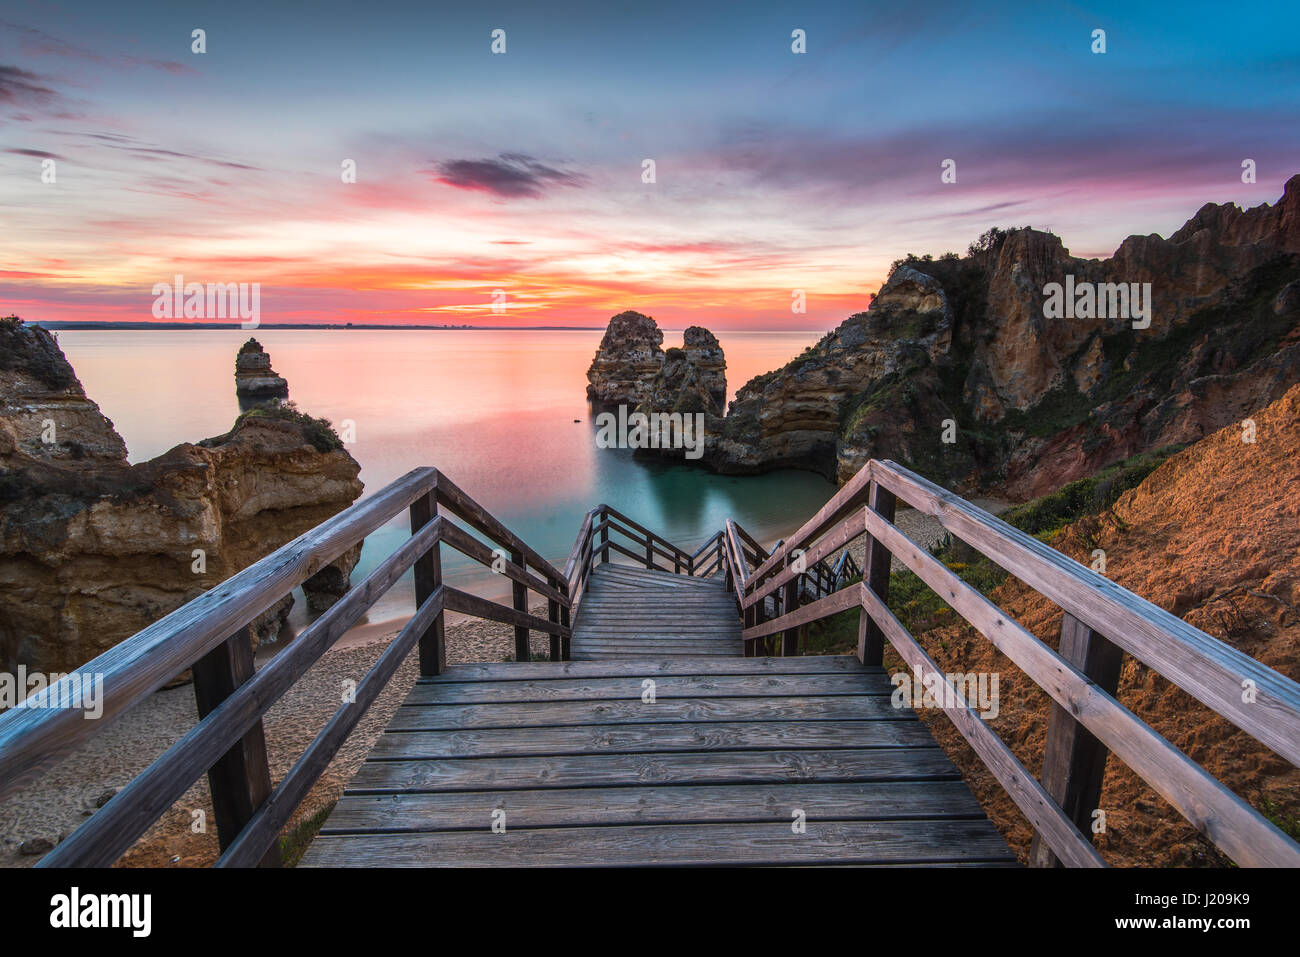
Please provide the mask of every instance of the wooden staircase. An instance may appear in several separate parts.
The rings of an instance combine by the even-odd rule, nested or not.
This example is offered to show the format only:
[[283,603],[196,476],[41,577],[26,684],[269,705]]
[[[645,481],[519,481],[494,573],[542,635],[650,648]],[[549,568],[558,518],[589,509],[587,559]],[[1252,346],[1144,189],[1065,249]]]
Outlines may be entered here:
[[700,578],[617,564],[602,564],[591,574],[572,628],[572,660],[593,660],[666,656],[743,656],[744,649],[734,596],[727,589],[723,576]]
[[[788,540],[768,551],[732,520],[690,553],[604,504],[586,514],[564,569],[556,568],[439,471],[420,468],[328,520],[40,692],[51,701],[67,700],[86,673],[102,678],[102,721],[87,722],[78,709],[23,705],[0,714],[0,800],[176,676],[192,670],[200,720],[39,862],[40,867],[109,867],[206,772],[224,867],[275,866],[282,832],[357,724],[409,655],[418,654],[421,676],[302,860],[306,866],[800,864],[1007,865],[1016,860],[908,702],[895,702],[882,658],[886,644],[935,695],[919,706],[940,708],[1034,829],[1030,865],[1106,866],[1091,837],[1107,762],[1121,760],[1238,865],[1300,867],[1300,846],[1114,697],[1123,657],[1130,655],[1294,765],[1300,767],[1300,685],[895,463],[872,460]],[[888,606],[891,565],[908,568],[1053,700],[1044,752],[1026,767],[967,696],[973,675],[945,674]],[[271,781],[262,717],[397,581],[414,571],[416,610],[286,774]],[[254,667],[249,624],[311,575],[407,510],[412,535],[262,667]],[[1051,648],[901,531],[893,520],[896,500],[921,510],[1064,610],[1060,641]],[[447,665],[444,617],[450,611],[502,623],[515,631],[515,662]],[[442,554],[450,548],[511,580],[510,605],[467,593],[442,580]],[[808,625],[850,611],[858,620],[856,656],[801,656]],[[550,636],[548,661],[529,661],[536,632]],[[546,599],[546,617],[530,613],[529,593]],[[861,566],[845,555],[860,540]]]
[[299,866],[578,866],[819,864],[1015,866],[1015,857],[915,713],[890,706],[891,685],[883,669],[864,667],[852,656],[749,658],[732,656],[621,658],[561,663],[459,665],[417,684],[307,851]]

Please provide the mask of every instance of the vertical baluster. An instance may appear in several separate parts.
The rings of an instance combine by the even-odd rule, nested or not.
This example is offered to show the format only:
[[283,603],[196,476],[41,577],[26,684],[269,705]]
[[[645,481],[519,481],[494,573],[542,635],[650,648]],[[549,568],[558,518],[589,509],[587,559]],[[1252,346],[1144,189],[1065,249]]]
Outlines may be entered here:
[[[863,571],[863,581],[880,599],[883,603],[887,601],[892,555],[884,545],[868,535],[866,539],[865,567]],[[879,666],[883,663],[884,634],[863,608],[859,614],[858,658],[864,665]],[[894,519],[896,500],[894,495],[877,483],[871,482],[868,507],[890,522]]]
[[[444,616],[441,611],[419,640],[419,666],[421,676],[431,676],[443,673],[446,667]],[[418,558],[413,567],[414,571],[416,606],[420,607],[442,584],[442,576],[440,554],[441,543],[435,543],[429,550]],[[436,492],[431,492],[417,499],[410,507],[410,523],[413,534],[436,517],[438,508]]]

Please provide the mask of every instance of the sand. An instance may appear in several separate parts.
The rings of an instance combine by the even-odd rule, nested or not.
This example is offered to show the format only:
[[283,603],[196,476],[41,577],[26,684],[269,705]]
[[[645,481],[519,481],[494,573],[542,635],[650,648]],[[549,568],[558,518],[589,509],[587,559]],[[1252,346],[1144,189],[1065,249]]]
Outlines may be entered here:
[[[96,735],[82,748],[44,771],[40,781],[0,804],[0,866],[31,866],[41,854],[21,852],[25,841],[29,852],[70,835],[101,803],[136,776],[196,723],[193,689],[189,684],[157,692]],[[273,781],[280,780],[339,705],[345,679],[360,680],[405,622],[396,621],[359,626],[346,633],[268,713],[264,722]],[[206,776],[185,794],[119,862],[119,866],[207,866],[217,859],[218,849]],[[416,679],[416,656],[410,656],[359,724],[290,822],[290,828],[336,801]],[[447,625],[448,662],[513,660],[513,627],[471,619]],[[910,509],[900,509],[896,523],[910,536],[927,546],[940,538],[943,530],[936,520]],[[532,634],[534,653],[546,653],[550,643],[546,635]],[[195,811],[203,811],[206,830],[195,834]],[[980,499],[978,505],[999,512],[1005,503]],[[861,563],[863,540],[849,545]],[[545,616],[545,603],[536,605],[532,613]],[[268,655],[259,652],[259,666]]]
[[[43,771],[40,780],[0,804],[0,866],[29,866],[39,860],[39,854],[23,854],[19,845],[38,846],[42,840],[55,843],[72,833],[96,808],[97,803],[129,782],[197,722],[192,688],[189,684],[155,693],[92,738],[85,746]],[[405,622],[400,621],[354,629],[316,663],[267,714],[264,723],[273,781],[281,779],[340,704],[345,679],[360,680]],[[207,866],[217,860],[218,848],[206,775],[183,796],[119,862],[119,866]],[[295,814],[290,828],[336,800],[417,678],[417,657],[413,652],[363,718]],[[447,627],[448,658],[451,663],[513,660],[513,627],[470,619]],[[550,644],[547,635],[532,633],[532,651],[545,655]],[[204,812],[206,833],[194,833],[195,809]],[[545,603],[534,607],[533,613],[545,616]]]

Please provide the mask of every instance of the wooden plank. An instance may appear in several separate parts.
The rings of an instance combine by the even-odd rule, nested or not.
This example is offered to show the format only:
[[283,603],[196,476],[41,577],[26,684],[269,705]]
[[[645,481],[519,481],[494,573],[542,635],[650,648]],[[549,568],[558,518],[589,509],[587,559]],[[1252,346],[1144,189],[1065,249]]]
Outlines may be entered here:
[[741,635],[747,641],[753,638],[759,638],[812,622],[860,605],[860,600],[857,590],[851,588],[839,591],[817,601],[799,608],[794,611],[744,630]]
[[516,609],[443,585],[445,609],[516,626],[548,633],[563,632],[562,627],[543,618],[521,612]]
[[804,833],[794,834],[789,823],[669,825],[506,830],[503,834],[454,832],[415,834],[318,837],[302,861],[305,866],[629,866],[728,864],[738,866],[763,864],[820,865],[829,862],[860,864],[1013,860],[1004,840],[988,822],[975,821],[809,822]]
[[1300,847],[1231,791],[1035,637],[876,513],[867,510],[868,531],[882,540],[895,555],[1048,694],[1068,710],[1209,839],[1243,866],[1300,866]]
[[490,824],[492,810],[506,810],[509,829],[525,828],[633,824],[675,824],[779,821],[789,825],[794,808],[802,808],[812,820],[894,820],[956,818],[979,820],[986,816],[962,781],[867,783],[788,783],[747,785],[564,789],[371,795],[346,794],[320,831],[321,835],[380,830],[409,832],[416,831],[480,830]]
[[[804,553],[805,567],[810,568],[814,567],[829,555],[849,544],[865,533],[865,524],[860,515],[855,513],[849,516],[827,535],[810,546]],[[798,574],[795,563],[791,562],[758,585],[743,600],[742,605],[747,608],[796,578]]]
[[438,472],[437,488],[438,498],[440,504],[508,551],[522,553],[528,564],[540,573],[543,578],[561,577],[561,573],[543,557],[520,539],[443,474]]
[[912,671],[914,681],[932,675],[943,683],[937,702],[983,763],[1034,827],[1036,832],[1044,834],[1049,842],[1071,866],[1105,867],[1105,862],[1090,844],[1082,839],[1052,798],[1024,767],[1005,744],[967,703],[960,692],[875,594],[862,583],[858,585],[865,605],[883,633]]
[[[421,637],[419,643],[419,673],[426,676],[440,674],[446,667],[446,653],[444,617],[439,614],[430,624],[426,634]],[[414,562],[414,579],[416,606],[417,611],[442,584],[441,543],[436,543]],[[434,490],[414,501],[410,507],[410,530],[415,533],[437,517],[437,498]],[[445,532],[452,527],[450,523],[443,523]]]
[[[868,466],[858,471],[816,514],[809,519],[789,539],[778,544],[767,559],[751,574],[755,581],[760,581],[780,563],[784,563],[786,555],[796,547],[802,547],[820,537],[826,530],[841,522],[851,513],[866,503],[873,470]],[[874,459],[869,466],[876,464]]]
[[98,721],[87,721],[77,709],[51,708],[11,709],[0,715],[0,799],[31,782],[39,769],[76,746],[191,665],[330,562],[399,513],[433,484],[437,474],[433,469],[415,469],[377,493],[343,511],[97,657],[53,687],[52,695],[69,695],[72,681],[80,682],[82,672],[103,676],[103,715]]
[[[531,656],[529,634],[529,629],[526,623],[520,623],[516,622],[514,629],[515,645],[515,661],[522,662],[529,661]],[[523,617],[528,614],[529,605],[527,589],[523,584],[516,581],[512,583],[512,602],[514,611]],[[522,551],[517,549],[511,552],[511,561],[517,565],[522,565],[525,559]],[[558,628],[553,633],[558,633]]]
[[[641,699],[641,679],[634,677],[570,678],[501,682],[478,682],[463,684],[417,684],[408,699],[411,704],[430,703],[500,703],[512,701],[602,700]],[[656,680],[656,696],[660,699],[675,697],[736,697],[857,695],[864,692],[864,681],[862,675],[831,675],[695,676],[664,676]]]
[[437,540],[444,522],[441,516],[429,522],[294,639],[288,646],[225,698],[217,708],[184,735],[41,861],[38,866],[107,866],[114,862],[238,739],[248,732],[264,714],[340,636],[357,623],[374,602]]
[[554,581],[543,581],[528,570],[527,566],[516,559],[519,553],[512,553],[512,561],[500,560],[500,554],[487,546],[453,523],[449,522],[444,525],[442,537],[443,543],[459,551],[466,556],[536,593],[552,601],[563,604],[568,602]]
[[[235,744],[208,769],[208,776],[219,845],[222,850],[226,850],[272,791],[263,724],[259,719]],[[250,630],[245,628],[195,663],[193,670],[194,688],[199,720],[207,717],[241,685],[248,681],[255,672]],[[249,864],[277,868],[281,862],[277,846],[261,851]]]
[[583,551],[589,542],[591,529],[596,515],[601,508],[597,507],[585,515],[574,544],[564,566],[561,577],[564,581],[573,583],[575,574],[580,562]]
[[651,531],[617,510],[605,505],[605,514],[613,517],[650,539],[674,551],[682,558],[688,558],[687,553],[660,535]]
[[941,749],[916,747],[907,749],[726,751],[669,753],[641,755],[572,755],[481,759],[461,758],[421,761],[403,760],[366,762],[350,784],[349,792],[415,792],[419,791],[516,789],[522,781],[545,787],[572,787],[653,784],[714,784],[783,781],[822,781],[953,780],[960,776]]
[[255,863],[262,854],[276,853],[278,859],[279,835],[312,787],[324,772],[358,722],[386,686],[430,623],[442,614],[441,591],[435,591],[384,651],[371,669],[356,686],[351,701],[344,702],[313,740],[273,792],[250,819],[235,841],[226,848],[216,864],[220,867],[247,867]]
[[846,721],[774,722],[721,722],[626,725],[594,725],[583,728],[547,727],[427,732],[389,732],[380,737],[366,760],[622,753],[626,754],[706,750],[831,750],[841,748],[934,747],[934,739],[920,721]]
[[[497,663],[487,662],[454,664],[440,676],[419,679],[421,683],[432,684],[486,680],[521,680],[558,677],[616,677],[621,675],[652,676],[657,674],[674,675],[701,675],[701,663],[655,657],[621,662],[614,665],[566,662],[557,666],[550,663]],[[844,672],[867,675],[884,675],[883,669],[865,668],[853,655],[808,655],[793,659],[762,659],[711,664],[707,666],[716,674],[796,674]]]
[[[887,547],[873,537],[869,537],[865,551],[865,566],[862,581],[883,603],[887,604],[892,557]],[[858,656],[866,665],[880,665],[883,661],[884,635],[881,628],[864,608],[859,615]],[[886,522],[893,523],[896,509],[896,499],[893,493],[876,482],[872,482],[868,498],[867,508],[877,514]]]
[[800,593],[798,576],[790,579],[784,587],[783,609],[786,613],[784,617],[790,622],[781,633],[781,656],[786,657],[798,656],[799,636],[802,623],[797,622],[800,605]]
[[[1054,700],[1051,710],[1040,778],[1045,790],[1086,840],[1090,840],[1093,812],[1099,805],[1108,750],[1092,734]],[[1123,657],[1122,650],[1067,613],[1063,617],[1059,654],[1095,682],[1100,689],[1113,696],[1117,691]],[[1036,831],[1032,840],[1029,858],[1030,867],[1060,867],[1063,862],[1052,852],[1050,844]]]
[[[1300,766],[1300,684],[1216,639],[980,509],[891,462],[875,462],[872,469],[880,482],[923,512],[934,516],[952,533],[1015,574],[1020,579],[1292,763]],[[1243,686],[1248,680],[1254,690],[1249,703],[1243,701]]]
[[916,719],[910,714],[892,708],[888,684],[878,693],[849,696],[777,696],[765,698],[698,698],[660,699],[652,706],[637,700],[553,702],[529,702],[465,705],[404,705],[397,710],[389,726],[389,730],[452,730],[476,728],[649,723],[718,721],[837,720],[864,719],[898,721]]

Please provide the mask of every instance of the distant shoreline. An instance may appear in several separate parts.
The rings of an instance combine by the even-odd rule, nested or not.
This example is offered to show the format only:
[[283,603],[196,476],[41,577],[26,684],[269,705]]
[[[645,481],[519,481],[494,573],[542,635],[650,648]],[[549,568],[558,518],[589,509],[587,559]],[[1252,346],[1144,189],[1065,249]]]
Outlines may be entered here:
[[501,326],[431,325],[315,323],[261,323],[255,327],[246,329],[241,323],[192,323],[169,321],[145,322],[83,321],[57,321],[32,321],[27,324],[54,331],[69,330],[123,331],[158,330],[201,330],[240,330],[254,332],[261,330],[328,330],[351,331],[386,330],[477,331],[603,331],[603,326]]
[[[30,320],[27,325],[40,327],[50,331],[246,331],[253,335],[262,330],[312,330],[337,331],[406,330],[441,331],[568,331],[605,332],[606,326],[504,326],[368,324],[319,323],[260,323],[256,328],[246,329],[239,323],[191,323],[171,321],[133,322],[57,320]],[[810,330],[800,328],[782,328],[778,329],[746,329],[722,330],[726,332],[765,333],[803,333]],[[680,333],[682,329],[664,328],[667,333]]]

